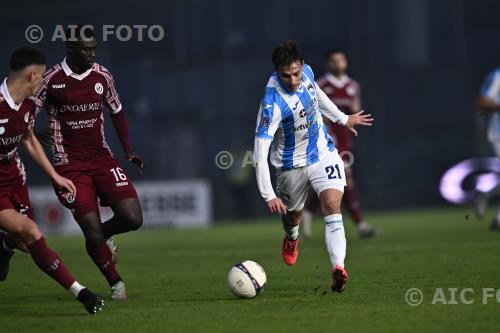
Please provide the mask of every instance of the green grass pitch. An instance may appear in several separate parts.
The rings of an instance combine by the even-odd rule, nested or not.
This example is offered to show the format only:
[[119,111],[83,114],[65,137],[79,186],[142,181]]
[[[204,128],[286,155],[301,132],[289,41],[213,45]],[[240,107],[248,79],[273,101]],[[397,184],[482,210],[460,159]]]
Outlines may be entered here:
[[[319,218],[315,222],[313,239],[300,241],[298,262],[293,268],[282,264],[280,249],[283,234],[277,217],[244,224],[224,224],[208,230],[147,230],[116,237],[120,248],[120,261],[118,268],[127,285],[129,300],[123,303],[111,303],[106,283],[85,253],[82,237],[48,237],[48,243],[57,250],[80,281],[106,297],[105,309],[96,316],[86,315],[82,307],[57,285],[38,270],[27,255],[16,253],[12,261],[11,272],[6,282],[0,283],[0,332],[300,332],[495,332],[500,331],[500,303],[494,298],[487,299],[488,304],[483,304],[482,288],[500,288],[500,234],[488,231],[488,218],[481,222],[465,215],[471,212],[462,208],[449,208],[370,214],[366,218],[382,232],[372,240],[359,240],[350,221],[346,221],[348,244],[347,266],[351,279],[343,294],[329,292],[330,266],[324,243],[324,227]],[[226,288],[226,275],[233,263],[246,259],[255,260],[267,271],[268,283],[264,292],[257,298],[250,300],[235,299]],[[475,292],[467,294],[467,301],[473,300],[474,304],[462,304],[456,295],[459,304],[431,304],[436,288],[442,288],[450,302],[449,288],[472,288]],[[421,289],[425,298],[420,306],[412,307],[405,302],[405,292],[412,287]]]

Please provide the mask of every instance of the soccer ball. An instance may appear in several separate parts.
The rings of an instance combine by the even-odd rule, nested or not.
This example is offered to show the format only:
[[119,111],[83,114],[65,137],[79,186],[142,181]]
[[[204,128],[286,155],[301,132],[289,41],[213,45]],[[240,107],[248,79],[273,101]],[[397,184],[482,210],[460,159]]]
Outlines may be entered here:
[[231,292],[236,296],[240,298],[247,298],[247,299],[256,297],[264,288],[267,281],[266,274],[263,268],[256,262],[247,260],[234,265],[229,272],[228,277],[228,286]]

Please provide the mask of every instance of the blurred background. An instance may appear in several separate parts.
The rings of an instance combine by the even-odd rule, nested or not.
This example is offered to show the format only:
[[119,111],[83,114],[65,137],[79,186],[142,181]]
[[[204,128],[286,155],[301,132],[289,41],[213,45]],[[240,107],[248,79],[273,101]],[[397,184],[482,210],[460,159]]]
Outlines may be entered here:
[[[360,130],[355,142],[355,174],[362,207],[371,210],[426,206],[444,204],[438,189],[440,177],[453,164],[469,157],[490,154],[482,132],[482,118],[475,113],[474,104],[481,82],[488,73],[500,64],[500,19],[500,2],[492,0],[353,0],[349,1],[323,0],[298,1],[278,0],[233,1],[227,0],[129,1],[88,1],[84,2],[52,1],[41,7],[39,1],[3,2],[0,14],[0,28],[4,31],[0,51],[0,71],[5,77],[8,73],[10,52],[15,48],[26,44],[25,29],[35,23],[44,29],[44,39],[35,45],[45,53],[50,65],[60,62],[65,54],[64,42],[49,40],[57,25],[90,24],[99,32],[104,24],[131,24],[162,25],[165,29],[165,38],[159,42],[130,40],[125,43],[114,38],[99,44],[97,60],[112,72],[127,113],[136,151],[145,158],[146,170],[144,177],[121,159],[133,181],[204,180],[210,187],[214,220],[250,219],[265,215],[266,208],[259,194],[252,166],[240,167],[245,160],[245,151],[252,151],[257,111],[267,79],[273,71],[271,52],[278,43],[292,38],[300,41],[306,60],[320,77],[324,72],[324,55],[330,48],[343,48],[350,59],[349,74],[361,84],[363,107],[375,116],[377,126]],[[216,166],[215,157],[221,151],[230,151],[234,157],[233,167],[224,171]],[[122,157],[121,148],[108,118],[107,137],[117,157]],[[28,162],[30,185],[48,184],[46,178]],[[36,125],[43,127],[45,123],[42,118]]]

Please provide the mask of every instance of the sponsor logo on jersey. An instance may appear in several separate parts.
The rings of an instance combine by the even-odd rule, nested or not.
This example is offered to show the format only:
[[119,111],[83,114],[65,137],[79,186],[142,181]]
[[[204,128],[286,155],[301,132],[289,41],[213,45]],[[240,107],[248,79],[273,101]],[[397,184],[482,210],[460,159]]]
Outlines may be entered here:
[[3,124],[8,123],[9,119],[0,119],[0,124]]
[[316,121],[316,119],[314,119],[309,121],[305,124],[303,124],[297,127],[295,127],[291,130],[294,132],[305,130],[312,126]]
[[103,106],[102,102],[95,102],[93,103],[80,104],[68,105],[62,105],[60,109],[59,108],[59,112],[78,112],[93,111],[97,111],[103,108]]
[[95,91],[99,94],[103,94],[103,85],[99,82],[95,84]]
[[307,129],[313,125],[313,124],[317,122],[318,118],[318,114],[316,112],[316,116],[312,119],[307,122],[306,123],[296,127],[292,128],[292,132],[302,131]]
[[26,124],[27,123],[29,122],[29,114],[30,116],[29,112],[26,112],[24,116],[24,120]]
[[54,89],[60,89],[65,88],[65,84],[64,83],[62,84],[53,84],[52,87]]
[[[0,144],[5,146],[10,145],[16,144],[20,142],[24,134],[25,133],[12,137],[0,138]],[[5,128],[4,131],[5,133]]]
[[299,113],[299,115],[302,119],[303,118],[306,116],[306,112],[303,108]]

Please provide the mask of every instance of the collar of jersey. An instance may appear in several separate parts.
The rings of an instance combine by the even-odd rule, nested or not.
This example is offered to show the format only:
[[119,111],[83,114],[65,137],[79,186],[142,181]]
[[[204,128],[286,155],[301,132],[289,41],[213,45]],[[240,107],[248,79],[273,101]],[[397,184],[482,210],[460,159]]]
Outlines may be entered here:
[[63,70],[67,76],[70,76],[80,81],[87,77],[92,71],[93,70],[93,66],[86,71],[81,74],[77,74],[72,71],[67,63],[66,58],[66,56],[61,63]]
[[18,104],[15,103],[10,94],[8,90],[7,83],[7,78],[5,78],[2,83],[0,87],[0,93],[2,94],[10,108],[18,112],[22,104],[22,102]]
[[329,73],[326,73],[325,76],[326,80],[328,81],[334,86],[338,88],[342,88],[343,87],[347,84],[349,80],[349,76],[348,76],[344,74],[340,79],[336,78],[333,74]]

